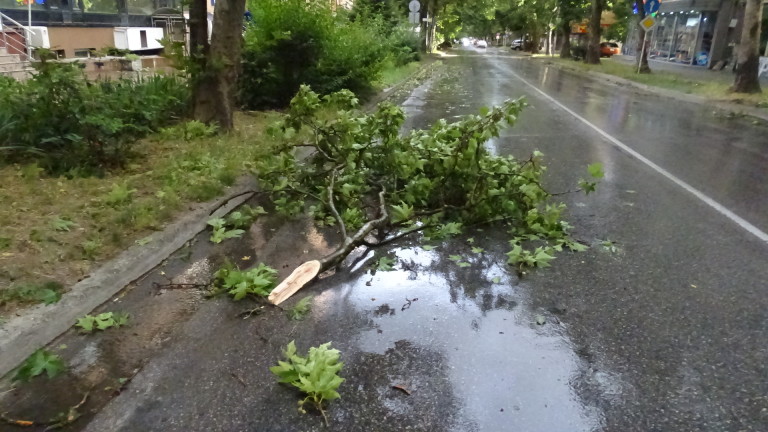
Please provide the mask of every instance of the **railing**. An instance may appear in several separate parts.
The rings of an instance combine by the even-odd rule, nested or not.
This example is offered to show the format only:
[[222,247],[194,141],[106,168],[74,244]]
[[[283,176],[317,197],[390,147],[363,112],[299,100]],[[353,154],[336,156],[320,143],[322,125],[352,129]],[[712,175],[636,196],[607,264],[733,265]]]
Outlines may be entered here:
[[31,36],[36,33],[29,27],[23,25],[4,14],[0,11],[0,41],[9,54],[19,54],[25,60],[31,60],[32,56]]

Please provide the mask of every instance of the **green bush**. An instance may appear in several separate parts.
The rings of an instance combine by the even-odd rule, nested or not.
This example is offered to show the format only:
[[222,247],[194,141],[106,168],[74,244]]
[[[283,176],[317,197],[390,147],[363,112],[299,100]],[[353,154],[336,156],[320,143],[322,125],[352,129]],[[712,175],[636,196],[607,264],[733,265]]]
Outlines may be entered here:
[[99,175],[109,168],[121,166],[129,156],[132,143],[138,138],[165,125],[182,114],[187,100],[186,84],[174,77],[155,76],[138,81],[123,80],[88,82],[77,64],[43,61],[36,65],[37,73],[25,83],[0,82],[0,123],[6,126],[0,126],[0,162],[36,162],[50,174],[76,176]]
[[239,100],[244,107],[251,109],[286,106],[302,84],[307,84],[320,93],[327,94],[343,89],[348,89],[359,95],[369,92],[380,73],[384,63],[391,54],[397,52],[397,64],[407,63],[413,57],[409,48],[411,41],[401,35],[393,39],[385,32],[386,27],[380,19],[359,19],[352,21],[347,13],[342,11],[334,12],[328,2],[297,0],[252,0],[248,5],[254,16],[254,23],[246,32]]

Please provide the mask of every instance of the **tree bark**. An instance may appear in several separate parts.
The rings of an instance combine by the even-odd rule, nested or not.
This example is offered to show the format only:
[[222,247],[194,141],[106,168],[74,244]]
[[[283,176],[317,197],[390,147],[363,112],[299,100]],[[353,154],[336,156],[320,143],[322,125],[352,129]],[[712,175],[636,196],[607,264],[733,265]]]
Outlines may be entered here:
[[[638,21],[637,25],[639,30],[638,37],[637,51],[635,65],[636,69],[640,73],[648,74],[652,72],[648,63],[648,49],[643,49],[644,45],[649,47],[649,42],[647,39],[648,35],[646,31],[640,26]],[[640,20],[644,19],[646,15],[643,0],[635,0],[635,5],[638,11],[638,16]]]
[[592,0],[592,6],[589,24],[589,40],[585,59],[585,63],[590,64],[600,64],[600,49],[601,29],[600,22],[603,9],[603,0]]
[[203,70],[205,66],[205,60],[207,57],[210,47],[208,39],[208,28],[206,0],[191,0],[189,10],[189,17],[188,24],[190,31],[190,58],[193,63],[191,75],[195,76],[195,71]]
[[563,21],[561,24],[560,30],[563,40],[561,47],[560,54],[560,58],[564,59],[568,59],[572,58],[571,53],[570,35],[571,31],[571,27],[570,22]]
[[216,5],[210,48],[203,69],[193,82],[193,115],[195,119],[207,124],[216,124],[224,131],[230,131],[233,126],[233,110],[241,59],[243,22],[243,17],[245,10],[245,0],[219,0]]
[[737,51],[737,58],[736,63],[737,69],[734,83],[730,90],[739,93],[761,93],[761,89],[758,76],[759,66],[759,52],[760,20],[762,16],[762,0],[747,0],[745,9],[743,27],[740,42]]

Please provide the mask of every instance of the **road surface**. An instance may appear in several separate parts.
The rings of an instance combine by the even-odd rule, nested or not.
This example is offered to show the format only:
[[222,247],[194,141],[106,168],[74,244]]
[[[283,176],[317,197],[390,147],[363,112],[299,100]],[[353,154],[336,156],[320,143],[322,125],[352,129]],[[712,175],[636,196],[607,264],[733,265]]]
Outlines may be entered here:
[[[89,413],[71,429],[91,431],[547,431],[768,431],[768,241],[768,129],[747,119],[729,119],[708,108],[593,81],[497,50],[458,49],[445,59],[445,72],[416,89],[403,104],[408,114],[407,127],[425,127],[440,118],[460,116],[523,94],[530,104],[516,125],[488,144],[493,152],[524,157],[537,148],[545,153],[548,166],[546,184],[552,192],[573,188],[590,162],[603,162],[607,176],[594,195],[563,195],[575,236],[593,245],[586,253],[560,253],[551,268],[533,271],[520,279],[505,266],[506,234],[491,230],[471,232],[474,244],[487,251],[473,254],[466,235],[430,250],[409,243],[360,257],[359,263],[306,289],[314,297],[311,316],[304,322],[289,321],[280,309],[267,309],[246,321],[236,315],[246,307],[223,298],[202,302],[171,291],[150,297],[149,283],[163,279],[154,273],[118,302],[150,305],[188,301],[190,310],[169,306],[180,321],[146,343],[159,346],[145,360],[127,387],[96,413]],[[221,249],[204,247],[164,268],[169,275],[204,279],[225,253],[235,257],[261,251],[256,259],[288,269],[328,248],[327,240],[308,225],[296,222],[252,230],[244,241]],[[279,359],[281,347],[293,339],[301,351],[329,340],[343,353],[341,399],[329,405],[329,429],[317,415],[297,413],[297,392],[277,384],[267,369]],[[121,359],[115,340],[107,353],[102,342],[71,342],[70,346],[95,358],[90,363],[80,354],[67,354],[82,365],[75,374],[91,377],[101,358]],[[395,271],[371,273],[369,264],[386,251],[400,258]],[[462,269],[447,257],[459,253],[473,265]],[[104,367],[101,375],[126,373]],[[299,232],[308,242],[296,243]]]

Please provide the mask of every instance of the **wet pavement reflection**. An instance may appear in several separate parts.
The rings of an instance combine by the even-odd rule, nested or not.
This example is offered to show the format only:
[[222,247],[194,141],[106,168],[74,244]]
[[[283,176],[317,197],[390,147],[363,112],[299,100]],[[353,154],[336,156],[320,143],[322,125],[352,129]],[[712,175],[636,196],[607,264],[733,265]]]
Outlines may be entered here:
[[[220,297],[204,301],[196,291],[168,290],[158,294],[151,283],[165,280],[200,281],[228,258],[245,266],[265,261],[286,275],[301,262],[324,255],[337,239],[338,232],[315,229],[308,221],[267,218],[254,225],[243,239],[212,246],[203,232],[193,244],[120,295],[114,302],[138,314],[133,337],[105,334],[87,340],[71,332],[54,343],[72,347],[62,351],[74,365],[69,388],[53,391],[36,401],[34,393],[5,395],[4,404],[13,396],[12,408],[60,410],[90,387],[139,371],[124,389],[97,397],[89,413],[69,430],[104,431],[533,431],[768,431],[768,364],[765,282],[768,278],[768,252],[764,245],[673,184],[661,178],[543,100],[506,72],[511,69],[578,106],[579,112],[610,131],[629,136],[655,124],[655,130],[639,140],[638,147],[713,195],[748,182],[767,152],[753,139],[762,131],[708,116],[707,111],[670,102],[659,112],[657,100],[626,89],[605,89],[594,83],[490,50],[446,59],[446,67],[411,93],[403,105],[408,115],[405,128],[425,127],[439,118],[468,114],[511,97],[526,95],[531,106],[521,114],[518,124],[487,144],[494,153],[525,157],[535,149],[544,151],[549,168],[545,187],[564,192],[576,184],[588,162],[602,161],[608,174],[595,195],[562,195],[575,236],[593,247],[584,254],[560,253],[551,268],[532,271],[521,279],[505,265],[508,235],[503,231],[477,230],[431,248],[414,241],[383,250],[358,250],[348,260],[345,269],[314,282],[279,308],[265,307],[246,320],[240,314],[256,305]],[[317,415],[297,413],[298,392],[276,383],[269,370],[292,339],[302,351],[330,340],[343,354],[341,398],[329,406],[330,428]],[[285,311],[306,295],[313,295],[312,312],[304,322],[290,321]],[[734,198],[738,209],[754,220],[764,211],[765,201]],[[375,262],[384,255],[396,259],[393,271],[375,271]],[[725,153],[731,156],[718,176],[708,174]],[[746,193],[764,191],[766,169]],[[603,247],[609,238],[615,248]]]

